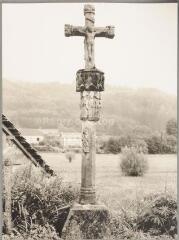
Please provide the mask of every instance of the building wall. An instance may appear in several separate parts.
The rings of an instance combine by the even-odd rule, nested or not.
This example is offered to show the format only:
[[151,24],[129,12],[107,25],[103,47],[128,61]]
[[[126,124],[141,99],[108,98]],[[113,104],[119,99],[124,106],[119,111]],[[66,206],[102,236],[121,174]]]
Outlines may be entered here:
[[81,138],[81,134],[62,134],[61,137],[61,143],[64,149],[65,148],[81,148],[82,144]]
[[44,137],[42,136],[24,136],[24,137],[27,141],[27,142],[31,144],[31,143],[38,144],[39,142],[44,140]]

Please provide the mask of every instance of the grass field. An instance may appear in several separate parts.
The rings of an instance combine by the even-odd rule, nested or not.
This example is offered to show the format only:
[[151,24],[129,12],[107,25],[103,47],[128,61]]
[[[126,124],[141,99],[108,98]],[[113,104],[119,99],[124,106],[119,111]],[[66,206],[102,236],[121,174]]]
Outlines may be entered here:
[[[119,207],[124,206],[128,203],[137,200],[150,193],[169,192],[176,195],[177,187],[177,155],[147,155],[149,165],[149,169],[147,173],[144,177],[130,177],[122,176],[119,166],[120,160],[120,155],[105,155],[101,154],[96,156],[96,190],[98,201],[103,202],[112,210],[117,210]],[[66,159],[65,154],[53,153],[43,153],[42,156],[51,167],[62,177],[64,181],[80,187],[81,167],[81,155],[77,153],[71,163]]]

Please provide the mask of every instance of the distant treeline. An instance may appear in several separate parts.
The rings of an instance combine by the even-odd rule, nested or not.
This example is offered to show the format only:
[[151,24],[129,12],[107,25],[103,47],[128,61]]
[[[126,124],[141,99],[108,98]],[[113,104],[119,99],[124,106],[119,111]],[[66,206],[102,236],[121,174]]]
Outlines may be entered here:
[[[79,105],[80,101],[80,94],[75,92],[75,83],[71,85],[60,84],[58,83],[32,83],[28,84],[23,82],[19,83],[3,80],[3,113],[18,126],[22,128],[59,128],[60,131],[81,131],[81,124],[79,119],[80,113],[80,109]],[[99,135],[109,135],[116,136],[130,134],[137,134],[141,132],[146,134],[164,131],[168,120],[172,118],[176,118],[176,97],[167,94],[155,89],[139,89],[137,90],[125,88],[105,86],[105,90],[102,94],[102,107],[101,120],[98,124],[97,129]]]
[[171,119],[167,122],[165,132],[158,133],[142,134],[123,135],[119,136],[113,136],[106,138],[98,138],[97,144],[98,148],[97,146],[98,153],[111,153],[116,154],[121,152],[123,148],[127,147],[129,148],[133,147],[137,149],[139,153],[140,151],[141,153],[158,154],[172,154],[177,153],[177,124],[176,119]]

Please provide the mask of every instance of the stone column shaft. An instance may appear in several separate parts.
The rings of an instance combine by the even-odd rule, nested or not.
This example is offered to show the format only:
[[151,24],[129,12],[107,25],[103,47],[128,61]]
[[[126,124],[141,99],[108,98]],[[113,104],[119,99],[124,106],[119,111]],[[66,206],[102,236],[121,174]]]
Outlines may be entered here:
[[77,83],[76,88],[77,92],[80,92],[81,96],[81,100],[80,105],[81,111],[80,118],[82,122],[82,161],[81,182],[81,189],[79,203],[82,204],[96,204],[95,187],[95,169],[96,147],[96,122],[100,119],[101,99],[101,92],[104,88],[104,73],[95,68],[96,69],[86,70],[82,69],[77,72]]
[[88,121],[82,121],[82,159],[81,184],[80,203],[83,204],[95,204],[96,201],[95,196],[95,165],[96,145],[96,140],[95,123],[94,121],[90,121],[86,120]]

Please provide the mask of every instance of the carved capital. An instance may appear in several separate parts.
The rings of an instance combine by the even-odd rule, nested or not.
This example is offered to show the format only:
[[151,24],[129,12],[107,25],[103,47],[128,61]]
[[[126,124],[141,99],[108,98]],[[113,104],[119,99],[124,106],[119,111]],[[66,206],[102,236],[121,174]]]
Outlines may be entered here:
[[82,69],[77,72],[76,77],[76,90],[77,92],[88,91],[98,91],[96,92],[104,91],[104,73],[100,71],[95,68],[93,69],[88,69],[90,70],[84,69]]

